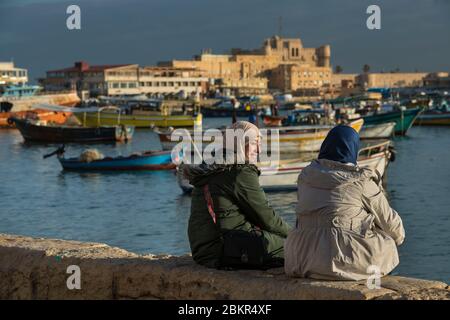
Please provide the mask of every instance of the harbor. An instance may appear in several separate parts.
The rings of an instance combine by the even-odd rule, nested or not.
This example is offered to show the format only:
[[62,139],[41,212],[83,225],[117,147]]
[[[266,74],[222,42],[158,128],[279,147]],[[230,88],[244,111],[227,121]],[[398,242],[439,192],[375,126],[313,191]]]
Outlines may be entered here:
[[[450,160],[450,81],[448,33],[447,4],[439,0],[428,6],[417,0],[411,7],[423,16],[409,15],[401,5],[382,0],[378,5],[342,3],[336,11],[331,4],[281,3],[250,1],[235,4],[173,1],[155,3],[137,0],[135,4],[84,2],[69,5],[65,1],[23,0],[0,3],[2,49],[0,64],[0,299],[39,299],[261,300],[292,300],[450,300]],[[183,303],[177,315],[193,315],[198,309],[215,319],[208,307],[197,309]],[[297,301],[290,305],[301,311]]]
[[[186,231],[190,207],[190,197],[179,188],[174,170],[152,171],[132,171],[107,173],[63,171],[56,158],[42,159],[43,155],[55,149],[59,145],[25,143],[18,130],[6,129],[0,134],[1,162],[10,164],[0,166],[0,174],[7,183],[2,186],[2,205],[7,210],[1,210],[2,232],[14,234],[25,234],[30,236],[102,242],[138,253],[168,254],[181,255],[190,252]],[[447,267],[450,257],[447,252],[449,219],[445,210],[450,204],[446,195],[449,191],[448,178],[449,166],[446,160],[450,156],[449,149],[440,147],[449,144],[450,127],[413,126],[406,137],[394,137],[396,157],[387,170],[387,192],[392,205],[402,215],[408,234],[408,240],[400,249],[401,263],[394,274],[449,282],[450,275]],[[89,144],[109,156],[124,156],[143,150],[162,149],[157,134],[147,129],[136,130],[132,143]],[[291,224],[295,223],[294,210],[297,196],[295,191],[268,192],[268,199],[278,213]],[[78,156],[87,146],[78,144],[66,144],[66,156]],[[217,126],[228,123],[229,119],[206,118],[206,124]],[[133,210],[128,209],[133,202]]]

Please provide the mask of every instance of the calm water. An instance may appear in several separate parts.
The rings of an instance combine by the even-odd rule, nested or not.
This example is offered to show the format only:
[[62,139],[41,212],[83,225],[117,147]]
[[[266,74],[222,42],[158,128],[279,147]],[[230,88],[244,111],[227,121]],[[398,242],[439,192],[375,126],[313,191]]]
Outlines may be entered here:
[[[0,130],[0,200],[0,232],[13,234],[101,242],[139,253],[162,253],[181,254],[189,252],[186,232],[191,198],[183,195],[177,184],[173,172],[126,173],[100,174],[95,173],[83,174],[62,172],[60,165],[55,157],[43,160],[42,155],[54,149],[54,145],[25,144],[17,130]],[[402,216],[407,234],[406,242],[400,249],[400,266],[395,270],[395,274],[450,282],[450,128],[435,128],[413,127],[408,138],[396,138],[397,159],[388,169],[388,190],[392,205]],[[132,152],[160,147],[156,134],[146,130],[138,130],[133,141],[128,144],[93,145],[107,155],[126,155]],[[289,223],[294,223],[295,192],[268,193],[271,204]],[[66,155],[78,155],[86,146],[68,145]]]

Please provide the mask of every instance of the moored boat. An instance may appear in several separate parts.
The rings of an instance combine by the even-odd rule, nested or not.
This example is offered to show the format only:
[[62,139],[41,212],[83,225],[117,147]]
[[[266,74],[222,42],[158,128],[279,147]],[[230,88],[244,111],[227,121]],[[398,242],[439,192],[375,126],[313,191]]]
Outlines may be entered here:
[[54,152],[43,157],[45,158],[56,154],[60,163],[64,170],[71,171],[144,171],[167,170],[174,169],[175,165],[172,161],[171,154],[170,152],[160,151],[149,151],[133,154],[129,156],[108,157],[104,157],[101,155],[94,159],[87,160],[82,155],[79,157],[65,158],[64,156],[65,150],[64,145]]
[[[308,159],[304,158],[285,160],[280,161],[280,164],[276,167],[260,165],[261,174],[259,178],[261,187],[266,191],[274,191],[297,190],[297,178],[301,172],[317,155],[310,155]],[[366,167],[379,172],[381,176],[384,176],[387,167],[391,159],[390,140],[384,140],[366,144],[359,150],[358,165],[361,167]],[[184,193],[190,193],[193,188],[180,172],[183,164],[177,170],[177,182]]]
[[65,143],[69,142],[82,143],[111,142],[118,141],[124,141],[126,142],[132,138],[135,128],[123,125],[91,128],[78,126],[54,125],[43,124],[39,121],[34,121],[29,119],[9,118],[15,125],[23,137],[25,141],[34,142],[57,143]]
[[359,133],[361,139],[381,139],[388,138],[392,137],[394,132],[394,128],[396,124],[395,122],[389,122],[387,123],[376,124],[368,125],[364,125]]
[[202,124],[202,114],[200,113],[192,115],[170,115],[156,114],[148,112],[147,114],[142,112],[135,114],[122,114],[122,112],[116,108],[107,107],[103,107],[92,110],[92,108],[85,112],[79,112],[75,113],[76,116],[83,125],[89,127],[96,127],[104,125],[112,126],[121,124],[126,125],[133,126],[137,128],[168,127],[191,127]]
[[413,108],[409,109],[403,109],[371,115],[363,116],[364,122],[366,125],[379,124],[390,122],[395,122],[396,124],[394,130],[395,135],[406,135],[408,130],[412,125],[420,113],[422,109],[420,108]]
[[23,111],[15,112],[4,112],[0,113],[0,128],[12,128],[15,126],[13,121],[8,121],[9,118],[17,118],[26,119],[39,120],[48,122],[52,123],[61,124],[65,123],[72,113],[70,112],[66,112],[52,111],[41,109],[36,109],[34,110]]
[[446,126],[450,125],[450,111],[430,110],[419,115],[414,124],[417,125],[424,125],[428,126],[429,125],[442,126]]
[[13,86],[0,86],[0,105],[2,110],[15,112],[26,111],[32,108],[33,105],[42,103],[47,104],[54,104],[69,107],[73,107],[79,103],[80,101],[76,91],[60,92],[41,92],[41,88],[38,86],[29,85]]
[[[314,152],[319,150],[321,145],[327,134],[333,127],[329,125],[314,125],[310,126],[292,126],[273,128],[268,130],[276,130],[278,134],[279,149],[281,153]],[[157,132],[162,146],[163,150],[172,150],[179,142],[178,140],[172,141],[171,132]],[[211,141],[203,135],[198,137],[191,131],[189,133],[192,140],[197,144],[201,143],[203,148],[211,143]],[[362,119],[358,119],[347,124],[359,132],[362,127],[364,122]],[[263,146],[270,146],[272,142],[269,135],[267,144],[263,144]]]

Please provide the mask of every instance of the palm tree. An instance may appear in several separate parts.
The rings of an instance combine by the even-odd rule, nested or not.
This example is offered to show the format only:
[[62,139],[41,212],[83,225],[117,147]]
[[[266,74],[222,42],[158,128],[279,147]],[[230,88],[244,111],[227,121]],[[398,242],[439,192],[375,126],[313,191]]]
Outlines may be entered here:
[[338,74],[342,73],[343,72],[343,68],[339,65],[338,64],[335,68],[335,73]]
[[367,64],[366,63],[363,67],[363,71],[364,73],[368,73],[370,70],[370,66]]

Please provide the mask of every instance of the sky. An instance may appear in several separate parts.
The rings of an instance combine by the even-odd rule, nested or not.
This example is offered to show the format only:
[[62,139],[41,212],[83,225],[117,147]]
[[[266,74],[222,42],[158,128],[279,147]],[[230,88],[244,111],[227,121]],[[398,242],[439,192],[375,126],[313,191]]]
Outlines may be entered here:
[[[281,16],[281,36],[301,38],[305,47],[315,47],[325,44],[331,44],[332,66],[340,65],[345,72],[361,72],[363,64],[369,64],[372,71],[390,71],[398,68],[403,71],[450,71],[450,0],[239,0],[71,0],[0,0],[0,61],[14,61],[17,66],[27,68],[31,83],[37,78],[45,76],[45,71],[70,66],[76,61],[84,60],[92,64],[113,64],[136,63],[143,65],[152,65],[160,61],[175,59],[189,59],[203,49],[209,48],[215,53],[225,53],[232,48],[259,48],[264,39],[279,33]],[[381,30],[369,30],[366,26],[367,15],[366,10],[371,3],[381,7]],[[81,10],[81,30],[68,30],[66,26],[67,6],[77,4]]]

